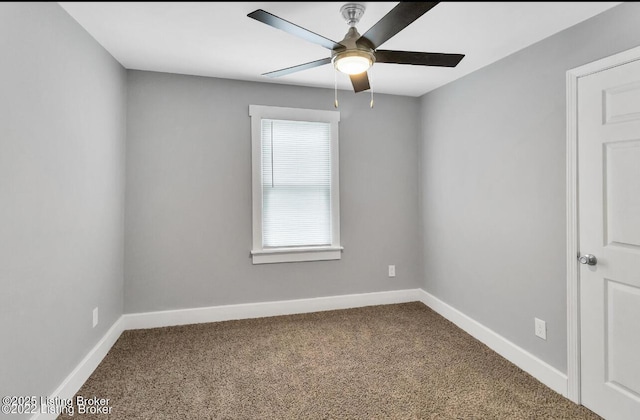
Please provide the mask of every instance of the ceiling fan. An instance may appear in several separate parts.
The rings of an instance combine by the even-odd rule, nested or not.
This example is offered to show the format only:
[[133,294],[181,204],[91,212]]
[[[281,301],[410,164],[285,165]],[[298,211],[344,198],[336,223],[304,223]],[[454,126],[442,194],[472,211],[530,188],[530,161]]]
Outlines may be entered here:
[[330,57],[266,73],[262,76],[277,77],[327,64],[333,63],[336,70],[349,74],[355,93],[370,89],[367,71],[375,62],[428,66],[455,67],[463,58],[464,54],[454,54],[385,50],[377,49],[383,44],[440,2],[401,2],[361,36],[355,28],[366,8],[359,3],[347,3],[341,7],[340,11],[350,28],[342,41],[336,42],[294,24],[261,9],[251,12],[246,16],[331,50]]

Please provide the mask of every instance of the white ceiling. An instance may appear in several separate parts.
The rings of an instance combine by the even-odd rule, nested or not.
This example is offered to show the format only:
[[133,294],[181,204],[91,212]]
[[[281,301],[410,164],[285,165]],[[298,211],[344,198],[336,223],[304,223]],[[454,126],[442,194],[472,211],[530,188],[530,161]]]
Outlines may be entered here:
[[[331,64],[277,78],[267,78],[260,74],[331,56],[329,50],[247,17],[249,13],[259,8],[335,41],[341,41],[349,28],[338,11],[345,2],[60,2],[59,4],[127,69],[133,69],[307,86],[334,88],[334,71]],[[419,96],[619,4],[621,2],[442,2],[381,46],[382,49],[466,54],[457,68],[446,68],[377,63],[370,70],[370,81],[375,92],[412,96]],[[357,29],[362,34],[394,7],[398,2],[359,2],[367,7]],[[352,90],[348,76],[338,73],[338,88]]]

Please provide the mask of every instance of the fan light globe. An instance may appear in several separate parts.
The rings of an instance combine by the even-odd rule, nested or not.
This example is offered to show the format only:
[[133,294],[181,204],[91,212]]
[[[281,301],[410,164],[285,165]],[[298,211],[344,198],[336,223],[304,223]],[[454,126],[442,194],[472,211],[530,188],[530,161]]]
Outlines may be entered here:
[[351,75],[359,74],[369,69],[371,65],[371,61],[367,57],[353,56],[345,57],[336,61],[335,66],[338,71]]
[[368,70],[373,64],[372,54],[365,51],[348,51],[350,52],[339,53],[335,56],[334,63],[334,67],[341,72],[350,75],[360,74]]

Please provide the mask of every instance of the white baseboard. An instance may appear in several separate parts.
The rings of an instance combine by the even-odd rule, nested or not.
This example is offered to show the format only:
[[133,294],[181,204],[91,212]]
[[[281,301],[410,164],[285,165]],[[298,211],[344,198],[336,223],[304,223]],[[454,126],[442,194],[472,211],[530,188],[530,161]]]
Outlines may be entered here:
[[376,305],[402,303],[421,300],[421,289],[407,289],[402,290],[302,299],[216,306],[199,308],[128,314],[123,315],[124,325],[126,330],[151,328],[244,319],[307,313],[323,311],[353,308]]
[[[51,399],[57,398],[61,400],[71,400],[94,371],[120,336],[124,329],[123,320],[121,316],[105,334],[100,341],[96,344],[76,367],[64,380],[60,385],[50,396]],[[30,420],[55,420],[59,413],[37,413],[32,416]]]
[[567,393],[568,380],[567,375],[558,370],[485,326],[420,288],[421,301],[426,305],[492,349],[505,358],[531,375],[550,388],[566,397]]

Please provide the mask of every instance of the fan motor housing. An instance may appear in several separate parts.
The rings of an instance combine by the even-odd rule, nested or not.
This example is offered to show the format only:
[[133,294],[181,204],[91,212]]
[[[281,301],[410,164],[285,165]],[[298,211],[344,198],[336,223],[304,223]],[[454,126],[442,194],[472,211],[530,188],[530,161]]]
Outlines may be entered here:
[[336,60],[346,57],[352,56],[356,56],[368,58],[372,66],[375,61],[375,57],[374,50],[365,46],[357,44],[356,42],[361,36],[353,25],[349,29],[344,39],[339,43],[346,47],[343,49],[337,49],[332,51],[332,61],[335,67]]

